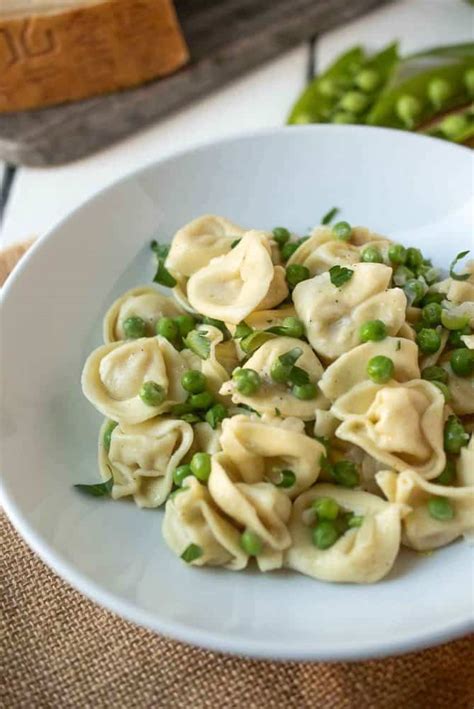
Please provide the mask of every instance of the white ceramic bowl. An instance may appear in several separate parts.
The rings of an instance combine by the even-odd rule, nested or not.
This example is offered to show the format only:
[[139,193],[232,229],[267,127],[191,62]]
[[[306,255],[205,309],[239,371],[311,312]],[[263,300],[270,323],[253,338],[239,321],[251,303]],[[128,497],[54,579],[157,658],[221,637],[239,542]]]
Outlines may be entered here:
[[287,571],[262,574],[252,570],[243,573],[186,567],[166,547],[160,534],[162,511],[140,510],[132,504],[84,497],[72,488],[73,482],[97,481],[96,442],[100,417],[82,396],[79,380],[84,358],[100,341],[100,322],[107,307],[120,292],[152,279],[153,263],[148,246],[150,239],[168,240],[180,225],[205,212],[220,213],[243,225],[267,229],[283,224],[303,234],[334,204],[343,208],[342,217],[354,224],[362,224],[403,243],[419,246],[438,264],[445,266],[458,251],[472,246],[472,156],[468,150],[439,141],[400,132],[360,127],[311,126],[271,130],[204,146],[159,163],[117,183],[83,205],[44,238],[27,255],[4,290],[2,314],[2,383],[3,387],[2,504],[24,539],[57,573],[93,600],[130,620],[179,639],[214,649],[263,657],[307,659],[356,659],[400,652],[441,642],[470,630],[472,618],[472,551],[460,541],[427,557],[404,550],[388,578],[373,586],[324,584]]

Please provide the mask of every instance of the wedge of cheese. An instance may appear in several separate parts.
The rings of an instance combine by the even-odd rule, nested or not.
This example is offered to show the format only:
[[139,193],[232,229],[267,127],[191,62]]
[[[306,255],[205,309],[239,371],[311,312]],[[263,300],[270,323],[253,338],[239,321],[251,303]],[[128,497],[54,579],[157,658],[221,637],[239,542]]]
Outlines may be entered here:
[[0,0],[0,113],[40,107],[79,99],[133,86],[171,73],[186,63],[189,57],[185,41],[181,32],[172,0]]

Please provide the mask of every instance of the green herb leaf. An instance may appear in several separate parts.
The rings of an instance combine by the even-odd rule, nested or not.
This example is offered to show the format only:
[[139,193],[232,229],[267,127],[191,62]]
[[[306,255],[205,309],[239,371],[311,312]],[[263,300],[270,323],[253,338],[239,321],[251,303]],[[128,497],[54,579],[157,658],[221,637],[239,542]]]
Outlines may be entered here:
[[290,372],[289,376],[289,380],[292,384],[300,386],[306,384],[310,381],[308,373],[303,369],[297,366],[293,366]]
[[113,487],[113,475],[108,480],[102,483],[86,484],[75,484],[74,487],[80,491],[88,495],[96,497],[100,497],[109,496]]
[[164,259],[160,258],[159,257],[157,270],[153,281],[163,286],[171,288],[175,286],[177,282],[175,278],[171,275],[165,267],[164,263]]
[[188,423],[190,424],[197,423],[202,421],[202,418],[197,415],[198,414],[190,413],[185,413],[180,417],[183,421]]
[[275,415],[279,417],[281,416],[281,412],[279,408],[275,407]]
[[235,340],[236,339],[240,339],[246,337],[251,334],[252,334],[253,330],[244,320],[237,325],[234,335]]
[[330,279],[332,284],[338,288],[351,279],[354,271],[345,267],[343,267],[336,265],[329,269]]
[[161,244],[154,240],[153,239],[150,246],[152,250],[157,256],[160,260],[161,259],[165,260],[168,255],[170,248],[170,244]]
[[334,207],[330,210],[322,217],[321,222],[322,225],[327,225],[331,223],[334,218],[340,211],[340,209],[336,207]]
[[221,331],[226,339],[230,339],[231,335],[224,322],[210,317],[205,316],[201,319],[203,323],[215,327]]
[[450,265],[449,272],[450,277],[454,280],[460,281],[464,281],[468,279],[470,274],[469,273],[461,274],[456,274],[454,271],[456,264],[466,256],[469,254],[469,250],[465,250],[467,251],[460,252],[455,258]]
[[249,335],[241,340],[240,345],[243,351],[247,354],[251,354],[262,345],[275,337],[273,334],[265,331],[254,331]]
[[401,342],[399,339],[397,342],[396,351],[400,351],[401,347]]
[[231,245],[231,249],[235,248],[239,243],[242,240],[239,238],[232,241]]
[[303,353],[303,351],[300,347],[296,347],[291,350],[285,353],[278,358],[282,365],[287,366],[293,366]]
[[201,547],[195,544],[190,544],[183,552],[181,555],[181,559],[187,563],[190,563],[199,558],[203,555],[203,551]]
[[189,349],[199,356],[202,360],[208,359],[210,355],[211,345],[209,339],[202,333],[197,330],[192,330],[183,340],[187,348]]

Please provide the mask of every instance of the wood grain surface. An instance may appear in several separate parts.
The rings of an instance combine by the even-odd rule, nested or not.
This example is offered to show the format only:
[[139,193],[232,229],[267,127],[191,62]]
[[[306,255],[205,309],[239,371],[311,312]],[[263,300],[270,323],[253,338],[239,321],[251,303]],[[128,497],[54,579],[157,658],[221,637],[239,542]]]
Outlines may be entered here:
[[34,166],[57,165],[85,156],[135,132],[160,118],[221,86],[261,63],[274,57],[304,40],[342,24],[359,15],[393,0],[261,0],[177,0],[176,8],[191,53],[191,63],[172,76],[145,84],[137,88],[73,103],[34,111],[0,115],[0,158],[8,162]]

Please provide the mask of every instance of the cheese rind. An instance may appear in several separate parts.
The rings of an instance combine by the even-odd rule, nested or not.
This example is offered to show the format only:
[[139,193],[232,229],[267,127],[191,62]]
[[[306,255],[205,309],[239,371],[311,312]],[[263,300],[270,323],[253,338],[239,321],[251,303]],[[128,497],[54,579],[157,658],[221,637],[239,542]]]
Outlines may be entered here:
[[0,14],[0,112],[9,112],[39,107],[76,100],[133,86],[171,73],[187,62],[189,56],[171,0],[107,0],[71,6],[69,2],[54,10],[55,3],[47,0],[30,6],[35,8],[34,14],[28,14],[29,3],[24,0],[13,0],[8,17]]

